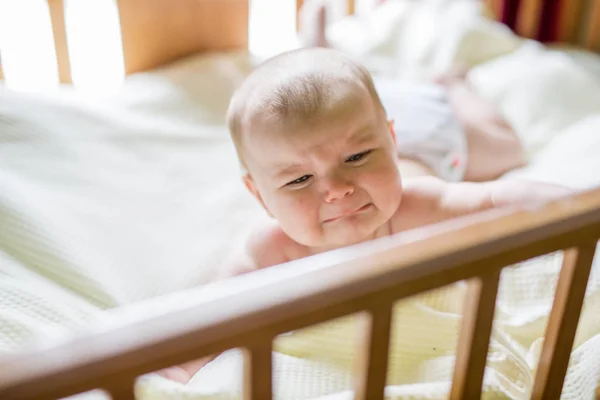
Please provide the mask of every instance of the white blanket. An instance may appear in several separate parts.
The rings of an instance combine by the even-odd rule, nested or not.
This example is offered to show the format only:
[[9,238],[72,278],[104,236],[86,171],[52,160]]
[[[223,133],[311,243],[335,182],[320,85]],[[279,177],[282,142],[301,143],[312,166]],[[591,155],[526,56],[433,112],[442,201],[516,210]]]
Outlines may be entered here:
[[[39,101],[0,91],[0,351],[14,351],[48,337],[48,328],[58,335],[115,317],[100,310],[121,306],[204,283],[229,252],[243,238],[247,228],[264,215],[241,185],[234,153],[222,119],[230,93],[252,66],[246,54],[196,56],[167,68],[130,77],[122,93],[110,99],[80,103],[74,95],[62,93]],[[474,1],[395,1],[363,24],[350,18],[331,30],[336,42],[359,55],[380,75],[417,79],[439,71],[458,58],[474,66],[472,81],[480,91],[496,102],[517,129],[527,147],[531,164],[505,177],[525,177],[583,187],[600,185],[600,138],[600,83],[571,57],[513,37],[505,28],[481,18]],[[503,277],[497,322],[486,383],[488,397],[526,398],[550,302],[558,260],[539,262],[527,268],[510,270]],[[391,397],[444,398],[447,390],[462,290],[457,286],[412,300],[399,308],[398,333],[393,358],[394,379],[387,391]],[[325,330],[299,332],[279,341],[275,358],[277,393],[282,398],[350,397],[351,324],[331,325]],[[599,279],[595,268],[565,390],[565,398],[588,399],[600,373],[599,318],[597,314]],[[185,387],[150,376],[140,380],[139,391],[141,398],[179,398],[185,392],[192,398],[226,398],[239,387],[239,355],[234,350],[220,357]],[[363,32],[380,32],[377,36],[364,36]],[[427,337],[429,348],[418,346]],[[536,284],[523,282],[531,277]]]

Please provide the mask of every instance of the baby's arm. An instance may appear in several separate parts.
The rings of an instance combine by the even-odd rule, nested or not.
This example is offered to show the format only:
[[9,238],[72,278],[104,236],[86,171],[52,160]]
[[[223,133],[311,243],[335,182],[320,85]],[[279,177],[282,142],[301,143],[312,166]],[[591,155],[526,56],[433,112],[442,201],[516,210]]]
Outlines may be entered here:
[[402,203],[394,219],[394,231],[406,230],[489,209],[504,206],[531,207],[575,193],[575,190],[561,186],[539,182],[512,180],[477,183],[464,182],[456,183],[449,183],[436,178],[417,178],[406,182]]
[[264,268],[284,263],[290,261],[289,252],[294,243],[281,229],[275,221],[256,227],[252,232],[247,239],[244,247],[225,263],[224,267],[219,270],[214,280],[218,281]]
[[576,190],[568,187],[540,182],[519,180],[508,181],[496,181],[487,183],[490,187],[490,194],[491,202],[494,207],[509,206],[521,206],[525,207],[534,206],[575,194]]
[[[254,230],[243,248],[231,257],[216,274],[212,280],[213,282],[225,279],[289,261],[288,256],[288,250],[293,244],[291,240],[276,224],[262,226]],[[180,365],[167,368],[156,373],[168,379],[182,383],[187,384],[198,371],[218,356],[218,353],[210,356],[199,359]]]

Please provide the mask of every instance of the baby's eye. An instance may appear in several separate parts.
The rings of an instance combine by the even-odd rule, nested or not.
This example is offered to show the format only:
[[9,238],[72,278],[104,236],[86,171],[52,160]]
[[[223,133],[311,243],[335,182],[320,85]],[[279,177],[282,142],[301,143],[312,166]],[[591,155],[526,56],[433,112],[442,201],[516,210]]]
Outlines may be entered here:
[[359,161],[369,154],[370,152],[371,154],[371,150],[367,151],[353,155],[345,161],[351,163]]
[[302,183],[303,183],[309,179],[310,179],[311,175],[303,175],[303,176],[299,178],[289,182],[285,185],[288,186],[298,185]]

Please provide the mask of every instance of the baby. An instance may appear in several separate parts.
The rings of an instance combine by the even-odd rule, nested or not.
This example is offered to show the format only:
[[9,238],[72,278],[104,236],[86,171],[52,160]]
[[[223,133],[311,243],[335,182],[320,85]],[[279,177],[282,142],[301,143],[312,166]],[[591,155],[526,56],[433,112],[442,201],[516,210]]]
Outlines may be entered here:
[[503,205],[524,205],[552,199],[571,193],[568,189],[547,184],[504,181],[481,183],[451,183],[432,177],[414,178],[403,182],[398,164],[397,139],[369,72],[349,57],[337,51],[321,48],[309,48],[284,53],[269,60],[252,73],[233,96],[228,114],[229,127],[241,163],[245,170],[244,181],[246,187],[273,219],[273,224],[262,228],[254,235],[248,245],[246,259],[233,267],[232,274],[262,268],[471,213]]
[[[272,219],[272,223],[257,228],[240,257],[220,272],[218,280],[385,236],[460,216],[504,205],[525,206],[555,199],[573,193],[569,189],[548,184],[516,181],[493,181],[484,183],[448,182],[432,176],[420,176],[402,180],[403,166],[410,162],[415,168],[428,169],[417,160],[403,160],[405,164],[399,163],[395,134],[369,72],[344,54],[326,48],[307,48],[284,53],[268,60],[251,74],[232,97],[228,114],[228,124],[244,173],[244,184]],[[163,376],[186,383],[207,360],[201,360],[162,371]]]

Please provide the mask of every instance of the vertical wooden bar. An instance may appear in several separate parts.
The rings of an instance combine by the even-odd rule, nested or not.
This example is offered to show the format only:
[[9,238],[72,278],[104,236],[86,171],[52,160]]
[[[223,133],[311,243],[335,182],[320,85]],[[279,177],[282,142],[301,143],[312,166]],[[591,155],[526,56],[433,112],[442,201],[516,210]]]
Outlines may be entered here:
[[481,393],[488,350],[495,310],[495,306],[501,270],[497,270],[477,278],[470,282],[465,303],[465,309],[458,344],[450,399],[471,399],[480,398]]
[[536,39],[538,34],[542,17],[543,0],[521,0],[518,12],[516,24],[516,32],[521,36],[532,39]]
[[389,304],[372,310],[366,315],[365,336],[358,353],[355,398],[360,400],[383,399],[387,375],[389,346],[393,304]]
[[564,257],[555,295],[554,302],[548,323],[531,399],[559,399],[561,394],[584,298],[590,271],[596,248],[596,242],[592,241],[581,245],[578,249],[569,249],[564,252]]
[[491,13],[493,17],[494,20],[496,20],[500,21],[502,18],[502,0],[484,0],[484,3]]
[[508,26],[511,30],[516,31],[516,24],[519,10],[520,2],[522,0],[503,0],[502,9],[502,13],[499,19],[499,21]]
[[107,390],[110,394],[112,400],[135,400],[135,380],[127,381],[121,382],[112,387]]
[[580,24],[580,19],[582,0],[560,0],[558,16],[559,19],[558,24],[557,40],[560,42],[570,43],[575,44],[577,41],[578,31]]
[[493,0],[493,9],[495,13],[496,17],[497,20],[501,22],[502,18],[504,12],[505,0]]
[[270,338],[269,341],[255,345],[245,350],[244,367],[244,400],[268,400],[272,399],[272,341]]
[[590,50],[596,50],[600,51],[600,0],[591,0],[589,7],[590,7],[588,15],[587,28],[585,37],[584,42],[585,47]]
[[356,7],[355,0],[347,0],[347,14],[350,15],[354,15],[356,11]]
[[52,28],[57,62],[59,77],[61,83],[72,83],[71,67],[68,49],[65,14],[64,0],[48,0],[49,9]]
[[296,0],[296,30],[297,32],[300,31],[301,27],[300,15],[304,2],[304,0]]

